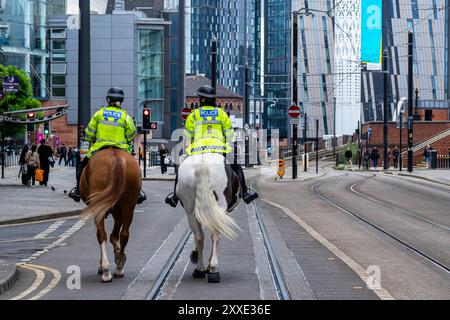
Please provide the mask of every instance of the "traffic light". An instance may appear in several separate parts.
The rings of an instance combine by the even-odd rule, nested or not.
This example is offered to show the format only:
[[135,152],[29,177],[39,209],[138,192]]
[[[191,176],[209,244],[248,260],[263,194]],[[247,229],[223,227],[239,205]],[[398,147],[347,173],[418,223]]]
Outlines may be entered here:
[[144,108],[143,111],[143,122],[142,126],[143,130],[150,130],[151,128],[151,120],[150,122],[151,116],[151,110],[148,108]]
[[44,129],[43,133],[47,136],[48,136],[50,131],[49,128],[49,122],[45,122],[44,125]]

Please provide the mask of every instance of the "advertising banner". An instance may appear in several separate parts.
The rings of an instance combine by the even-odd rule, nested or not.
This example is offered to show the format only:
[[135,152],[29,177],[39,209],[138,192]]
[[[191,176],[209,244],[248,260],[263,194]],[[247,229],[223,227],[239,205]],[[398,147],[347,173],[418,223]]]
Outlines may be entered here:
[[382,66],[382,11],[383,0],[361,0],[361,62],[367,66],[367,70],[372,71],[381,70]]

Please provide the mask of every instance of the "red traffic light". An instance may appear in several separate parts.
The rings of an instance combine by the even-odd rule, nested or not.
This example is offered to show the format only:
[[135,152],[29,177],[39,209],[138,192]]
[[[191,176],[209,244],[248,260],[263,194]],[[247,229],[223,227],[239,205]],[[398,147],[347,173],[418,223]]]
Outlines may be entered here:
[[28,112],[27,115],[27,119],[34,119],[35,117],[35,113],[33,112]]
[[149,116],[150,114],[150,110],[148,109],[144,109],[143,112],[144,117],[145,116]]

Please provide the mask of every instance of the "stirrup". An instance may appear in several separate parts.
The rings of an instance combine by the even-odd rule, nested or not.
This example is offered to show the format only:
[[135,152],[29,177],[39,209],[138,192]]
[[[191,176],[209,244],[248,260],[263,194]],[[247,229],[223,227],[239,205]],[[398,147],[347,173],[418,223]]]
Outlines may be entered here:
[[69,193],[68,195],[70,199],[71,198],[76,202],[80,202],[81,199],[78,188],[76,187],[74,187]]
[[147,199],[147,197],[144,191],[140,190],[137,200],[137,204],[141,204],[142,203]]
[[242,198],[247,205],[256,199],[260,197],[259,196],[253,189],[249,188],[248,189],[246,193],[242,195]]
[[170,205],[170,206],[175,208],[177,206],[178,202],[178,197],[173,193],[171,193],[166,197],[165,202],[166,203]]

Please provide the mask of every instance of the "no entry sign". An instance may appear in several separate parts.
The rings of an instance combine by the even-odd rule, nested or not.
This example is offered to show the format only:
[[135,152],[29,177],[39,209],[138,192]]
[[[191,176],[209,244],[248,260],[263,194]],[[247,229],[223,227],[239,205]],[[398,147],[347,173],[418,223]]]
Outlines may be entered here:
[[183,120],[186,120],[190,113],[191,113],[191,109],[187,108],[183,108],[181,111],[181,116]]
[[293,105],[294,106],[290,106],[288,110],[288,114],[290,118],[299,118],[301,114],[301,110],[299,106]]

